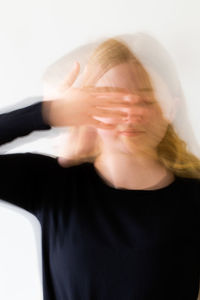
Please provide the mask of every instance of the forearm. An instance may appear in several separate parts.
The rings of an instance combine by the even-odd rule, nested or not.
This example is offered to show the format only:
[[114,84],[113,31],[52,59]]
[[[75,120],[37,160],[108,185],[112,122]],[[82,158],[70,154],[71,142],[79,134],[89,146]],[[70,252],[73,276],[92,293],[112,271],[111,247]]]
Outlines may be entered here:
[[[66,102],[65,100],[61,100],[57,99],[59,100],[43,101],[42,106],[42,117],[45,123],[52,127],[58,127],[69,126],[68,124],[65,116]],[[63,120],[65,120],[65,124],[64,122]]]
[[15,138],[27,135],[33,131],[40,130],[47,130],[51,128],[51,127],[48,123],[47,124],[43,118],[42,109],[42,101],[33,104],[29,106],[9,112],[1,114],[0,115],[0,145],[7,143],[15,139]]

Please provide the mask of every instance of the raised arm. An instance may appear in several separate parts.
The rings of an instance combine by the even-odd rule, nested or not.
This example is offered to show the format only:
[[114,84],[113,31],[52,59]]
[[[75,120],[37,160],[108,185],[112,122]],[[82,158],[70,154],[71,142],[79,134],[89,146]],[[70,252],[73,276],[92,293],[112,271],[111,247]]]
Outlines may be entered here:
[[[30,153],[17,153],[15,154],[4,154],[0,155],[0,199],[7,201],[23,208],[33,213],[36,213],[41,205],[41,196],[43,188],[50,175],[50,170],[58,169],[57,159],[46,155]],[[43,119],[42,110],[42,102],[38,102],[29,106],[9,112],[0,114],[0,145],[10,142],[15,139],[29,134],[33,131],[40,130],[47,130],[51,128]]]
[[[65,170],[65,177],[69,170],[63,168],[58,164],[57,159],[46,155],[30,153],[26,153],[5,154],[0,155],[0,199],[7,201],[23,208],[35,214],[43,207],[45,200],[49,194],[49,189],[53,189],[55,186],[54,177],[58,183],[60,177],[59,176]],[[0,145],[2,145],[12,141],[17,138],[27,135],[33,131],[40,130],[47,130],[51,128],[48,121],[49,117],[49,107],[52,108],[51,101],[42,101],[42,97],[38,102],[20,109],[0,114]],[[76,78],[79,72],[79,65],[77,64],[68,75],[62,88],[65,90],[70,87]],[[53,116],[56,115],[56,119],[60,119],[60,111],[53,112]],[[60,124],[52,124],[56,126]],[[55,103],[58,100],[54,100]]]
[[40,130],[46,130],[51,129],[51,126],[50,126],[44,121],[42,113],[42,101],[20,109],[14,110],[6,113],[0,114],[0,145],[10,142],[16,138],[21,137],[27,135],[33,131]]

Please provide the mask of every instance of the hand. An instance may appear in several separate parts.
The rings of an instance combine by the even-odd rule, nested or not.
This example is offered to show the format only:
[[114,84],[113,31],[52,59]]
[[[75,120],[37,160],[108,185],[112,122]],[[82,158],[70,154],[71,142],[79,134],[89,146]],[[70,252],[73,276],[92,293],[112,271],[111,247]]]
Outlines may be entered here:
[[[66,144],[65,151],[61,157],[59,157],[58,162],[61,166],[65,167],[69,166],[71,157],[73,159],[75,153],[88,152],[93,149],[97,136],[95,128],[113,129],[120,120],[127,114],[120,111],[112,111],[108,109],[126,107],[130,104],[125,101],[130,99],[123,97],[127,95],[121,89],[101,88],[81,88],[83,89],[71,88],[77,78],[80,70],[80,65],[76,62],[63,83],[56,92],[57,100],[43,102],[43,111],[46,122],[52,126],[75,126],[72,134],[68,133]],[[108,117],[113,119],[113,124],[106,124],[95,119],[95,117]],[[77,147],[77,142],[81,140],[81,149]],[[80,132],[79,128],[80,125],[85,125]],[[75,162],[72,160],[72,164]]]

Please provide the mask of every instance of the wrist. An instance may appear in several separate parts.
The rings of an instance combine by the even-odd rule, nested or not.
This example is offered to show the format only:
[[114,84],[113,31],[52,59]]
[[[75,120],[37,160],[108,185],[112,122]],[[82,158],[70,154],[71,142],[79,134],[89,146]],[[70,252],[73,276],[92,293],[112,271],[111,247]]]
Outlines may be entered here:
[[42,116],[45,124],[50,125],[48,126],[53,126],[52,122],[52,118],[51,113],[52,115],[51,111],[52,113],[52,107],[54,100],[50,100],[46,101],[44,100],[42,103]]

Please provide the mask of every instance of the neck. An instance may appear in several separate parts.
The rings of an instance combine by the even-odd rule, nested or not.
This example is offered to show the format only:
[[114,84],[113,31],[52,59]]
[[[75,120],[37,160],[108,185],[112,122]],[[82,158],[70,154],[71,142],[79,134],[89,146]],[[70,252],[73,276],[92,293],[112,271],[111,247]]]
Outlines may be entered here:
[[157,160],[151,158],[147,156],[137,156],[133,157],[133,155],[113,154],[104,153],[95,160],[94,165],[97,170],[107,183],[117,188],[136,189],[153,189],[157,187],[164,186],[168,183],[173,181],[174,177],[173,173],[168,170]]

